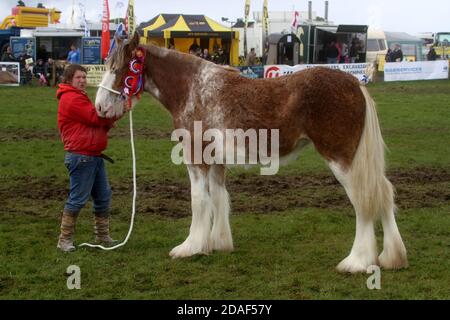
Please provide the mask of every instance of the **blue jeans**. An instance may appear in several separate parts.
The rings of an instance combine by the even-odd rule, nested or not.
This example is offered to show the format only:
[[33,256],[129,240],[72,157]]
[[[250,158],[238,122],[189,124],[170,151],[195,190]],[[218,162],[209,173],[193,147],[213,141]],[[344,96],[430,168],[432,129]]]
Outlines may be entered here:
[[100,157],[88,156],[67,152],[64,163],[69,172],[70,182],[70,190],[68,198],[65,205],[64,210],[70,214],[77,215],[87,202],[91,196],[93,200],[93,211],[96,216],[105,216],[109,214],[109,209],[112,192],[108,180],[104,164],[104,160]]

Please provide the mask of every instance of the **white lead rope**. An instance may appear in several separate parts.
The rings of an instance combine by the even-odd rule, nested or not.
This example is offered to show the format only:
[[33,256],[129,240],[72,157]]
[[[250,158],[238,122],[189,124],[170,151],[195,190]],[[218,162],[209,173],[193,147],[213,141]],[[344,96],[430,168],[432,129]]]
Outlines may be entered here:
[[[131,147],[132,152],[133,172],[133,192],[132,209],[132,213],[130,225],[128,233],[124,241],[123,242],[111,247],[105,247],[101,245],[95,245],[87,243],[83,243],[78,246],[80,247],[86,246],[93,248],[99,248],[103,250],[113,250],[120,247],[124,246],[127,242],[132,232],[134,223],[135,213],[135,207],[137,190],[136,183],[136,163],[135,150],[134,143],[133,130],[132,109],[129,112],[130,125]],[[111,90],[106,88],[104,89]]]
[[118,94],[116,95],[121,95],[121,92],[118,91],[111,88],[109,88],[100,84],[100,85],[97,86],[113,93]]

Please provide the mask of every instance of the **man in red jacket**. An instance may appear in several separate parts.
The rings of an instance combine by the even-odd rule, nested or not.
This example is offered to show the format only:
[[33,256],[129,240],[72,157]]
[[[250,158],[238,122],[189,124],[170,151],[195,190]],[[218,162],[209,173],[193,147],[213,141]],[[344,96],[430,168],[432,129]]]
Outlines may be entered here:
[[64,163],[68,170],[70,179],[70,192],[64,208],[61,225],[61,231],[57,247],[65,252],[75,250],[73,243],[73,237],[77,216],[91,196],[93,200],[93,208],[95,220],[95,227],[96,241],[105,244],[110,244],[114,242],[109,235],[109,208],[111,197],[111,192],[101,152],[106,149],[108,138],[107,133],[118,119],[108,119],[99,117],[94,106],[87,95],[85,91],[87,83],[86,78],[87,70],[80,65],[72,64],[65,69],[63,83],[59,85],[57,96],[59,100],[58,113],[58,125],[66,154]]

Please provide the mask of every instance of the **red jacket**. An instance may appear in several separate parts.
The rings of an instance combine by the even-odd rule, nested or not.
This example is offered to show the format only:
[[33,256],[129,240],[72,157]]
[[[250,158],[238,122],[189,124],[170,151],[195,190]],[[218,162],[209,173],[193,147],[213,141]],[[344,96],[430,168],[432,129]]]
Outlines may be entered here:
[[64,146],[64,150],[90,156],[98,156],[107,148],[108,132],[116,119],[108,119],[99,117],[94,106],[90,100],[86,93],[68,84],[60,84],[57,93],[57,98],[59,99],[58,114],[58,126]]

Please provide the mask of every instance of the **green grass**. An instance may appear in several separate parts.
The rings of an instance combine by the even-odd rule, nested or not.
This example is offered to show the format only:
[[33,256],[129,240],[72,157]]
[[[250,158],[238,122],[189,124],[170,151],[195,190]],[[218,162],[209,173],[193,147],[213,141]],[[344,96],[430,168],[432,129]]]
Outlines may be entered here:
[[[367,274],[343,275],[335,271],[336,264],[349,253],[353,240],[355,224],[353,213],[342,188],[333,184],[289,188],[277,194],[269,182],[290,183],[301,181],[302,177],[326,179],[331,176],[324,162],[311,147],[306,148],[299,160],[281,169],[277,179],[257,177],[258,169],[230,169],[230,194],[234,210],[231,219],[235,248],[234,253],[217,253],[180,260],[171,260],[167,252],[184,240],[188,233],[190,222],[189,182],[185,168],[170,162],[172,121],[166,110],[146,95],[133,113],[136,136],[138,179],[137,218],[133,235],[126,247],[110,252],[82,249],[70,254],[63,254],[55,249],[60,215],[69,182],[63,162],[64,152],[58,136],[56,121],[57,102],[53,88],[0,88],[0,151],[0,299],[450,299],[450,207],[449,203],[450,177],[450,81],[430,81],[402,83],[378,83],[370,85],[369,89],[378,105],[381,126],[389,151],[387,155],[388,173],[395,177],[399,204],[398,224],[408,250],[410,267],[400,271],[382,271],[381,290],[368,290],[366,286]],[[122,239],[127,233],[131,203],[131,161],[127,118],[123,119],[112,133],[107,153],[117,161],[114,165],[108,164],[108,172],[114,192],[112,208],[112,235]],[[76,235],[77,243],[93,240],[92,219],[89,204],[79,218]],[[65,270],[71,265],[78,265],[81,269],[81,290],[67,290]],[[378,224],[377,233],[380,249],[382,246],[381,229]],[[414,179],[414,175],[423,172],[425,177]],[[95,90],[90,88],[89,95],[94,98]],[[237,182],[251,181],[241,187]],[[296,199],[305,201],[296,206]],[[434,175],[427,179],[428,171]]]

